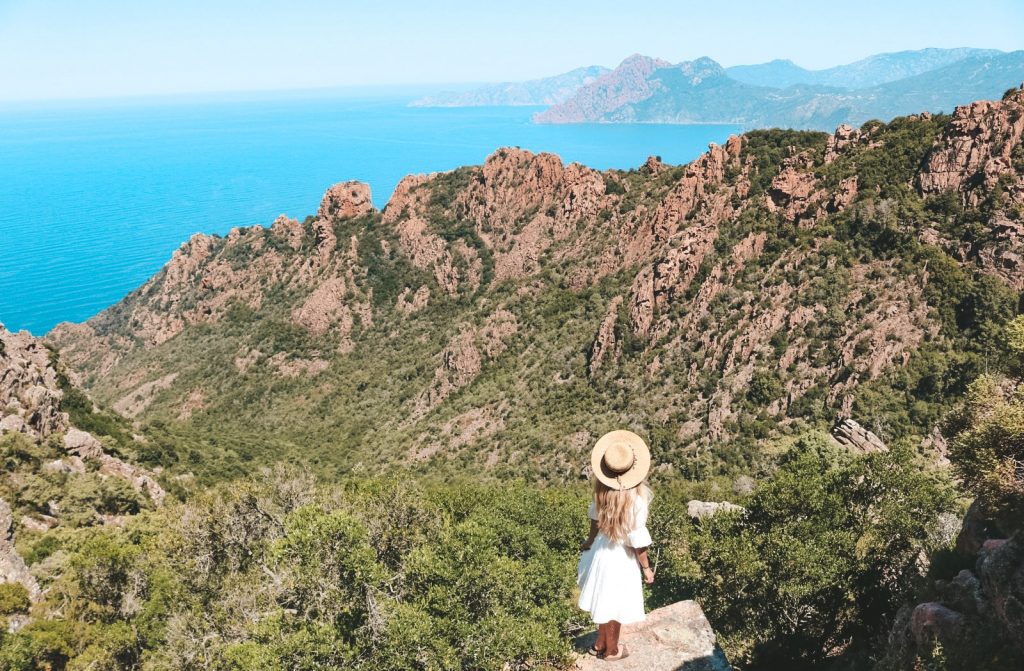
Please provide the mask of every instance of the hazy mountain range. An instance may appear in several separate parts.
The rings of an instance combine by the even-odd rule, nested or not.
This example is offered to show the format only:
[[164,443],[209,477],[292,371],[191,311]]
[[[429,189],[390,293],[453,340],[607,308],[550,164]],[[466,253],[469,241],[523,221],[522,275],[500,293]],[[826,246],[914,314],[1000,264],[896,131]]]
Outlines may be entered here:
[[[725,68],[707,56],[678,64],[637,54],[625,59],[616,69],[603,72],[595,66],[550,78],[517,84],[501,84],[459,94],[444,94],[415,101],[417,106],[522,105],[551,105],[534,118],[538,123],[734,123],[753,128],[774,126],[830,130],[843,123],[858,125],[872,118],[884,119],[920,111],[945,112],[972,100],[998,98],[1005,90],[1024,81],[1024,51],[1006,52],[983,49],[931,49],[874,55],[849,64],[821,70],[807,70],[787,60]],[[571,82],[579,82],[570,94]]]
[[609,68],[594,65],[575,69],[569,72],[550,77],[522,82],[508,82],[489,85],[463,92],[446,91],[424,97],[410,104],[414,107],[464,107],[487,106],[529,106],[558,104],[572,97],[581,87],[591,83],[599,77],[610,72]]

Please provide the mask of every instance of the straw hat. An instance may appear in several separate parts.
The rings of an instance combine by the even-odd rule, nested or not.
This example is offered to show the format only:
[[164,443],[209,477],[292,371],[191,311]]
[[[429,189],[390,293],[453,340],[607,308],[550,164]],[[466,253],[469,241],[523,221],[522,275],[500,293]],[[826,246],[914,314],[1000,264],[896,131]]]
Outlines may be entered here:
[[599,439],[592,450],[591,463],[593,473],[600,481],[613,489],[619,490],[630,489],[640,484],[649,472],[651,461],[649,448],[643,440],[633,432],[625,430],[616,430],[606,434]]

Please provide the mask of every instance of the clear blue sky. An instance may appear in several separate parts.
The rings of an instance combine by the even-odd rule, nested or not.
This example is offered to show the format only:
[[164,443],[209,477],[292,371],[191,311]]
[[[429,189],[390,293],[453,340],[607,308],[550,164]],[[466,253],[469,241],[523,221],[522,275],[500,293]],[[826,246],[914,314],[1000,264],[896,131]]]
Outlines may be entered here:
[[21,100],[248,90],[518,80],[550,75],[584,64],[614,65],[634,51],[677,61],[708,55],[726,66],[788,57],[804,67],[817,68],[848,62],[873,53],[928,47],[974,46],[1010,50],[1024,48],[1024,0],[863,0],[848,2],[778,0],[688,1],[527,0],[501,3],[484,0],[399,1],[395,0],[0,0],[0,100]]

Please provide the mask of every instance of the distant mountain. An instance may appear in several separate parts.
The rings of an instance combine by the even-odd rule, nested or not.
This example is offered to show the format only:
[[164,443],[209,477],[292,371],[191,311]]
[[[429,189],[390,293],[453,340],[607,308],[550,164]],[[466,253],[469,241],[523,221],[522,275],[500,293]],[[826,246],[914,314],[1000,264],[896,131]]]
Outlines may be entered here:
[[968,58],[995,57],[1005,53],[998,50],[966,48],[944,49],[929,48],[919,50],[877,54],[852,63],[820,70],[809,70],[801,67],[789,60],[774,60],[764,64],[735,66],[725,69],[731,78],[747,84],[777,88],[785,88],[795,85],[806,84],[856,89],[873,87],[918,75],[950,65]]
[[447,91],[421,98],[409,104],[413,107],[457,107],[554,105],[565,101],[574,95],[578,89],[610,71],[607,67],[593,65],[575,69],[569,72],[551,77],[522,82],[508,82],[484,86],[476,89],[460,92]]
[[538,116],[546,123],[566,123],[582,117],[603,116],[623,107],[640,102],[650,97],[661,84],[650,77],[657,71],[673,67],[668,61],[651,58],[637,53],[625,59],[615,70],[608,72],[591,82],[582,86],[566,101],[546,111]]
[[[615,70],[582,87],[572,98],[535,116],[538,123],[733,123],[755,128],[772,126],[829,130],[843,123],[858,125],[872,118],[887,118],[920,110],[947,111],[973,100],[999,98],[1005,90],[1024,81],[1024,51],[969,56],[939,68],[867,88],[845,88],[815,84],[795,84],[782,89],[740,81],[712,59],[702,58],[674,65],[641,56],[630,56]],[[773,67],[780,80],[794,76],[796,66],[777,61]],[[850,72],[865,70],[860,65]]]

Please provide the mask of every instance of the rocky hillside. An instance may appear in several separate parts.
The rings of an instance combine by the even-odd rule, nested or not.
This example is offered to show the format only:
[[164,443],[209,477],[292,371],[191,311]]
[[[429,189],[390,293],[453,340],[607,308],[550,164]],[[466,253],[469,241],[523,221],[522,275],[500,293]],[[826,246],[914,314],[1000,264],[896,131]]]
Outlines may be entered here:
[[[145,438],[118,435],[116,419],[95,409],[82,392],[72,384],[53,352],[26,332],[13,334],[0,327],[0,462],[4,465],[0,480],[0,586],[21,585],[28,601],[36,601],[43,595],[39,580],[46,577],[45,567],[35,565],[47,555],[39,549],[51,545],[62,530],[95,525],[122,525],[131,513],[161,505],[166,495],[156,476],[119,456],[133,453],[131,446]],[[7,625],[19,627],[25,617],[12,617]],[[96,432],[101,438],[75,426],[75,422]]]
[[85,324],[61,324],[48,338],[95,397],[133,419],[140,429],[177,438],[154,459],[213,477],[285,457],[331,471],[377,470],[396,465],[555,479],[576,478],[592,439],[611,426],[632,426],[650,436],[659,468],[691,476],[756,470],[763,438],[852,415],[887,440],[913,435],[940,452],[944,443],[933,430],[952,393],[1001,353],[993,336],[1016,311],[1018,293],[1024,286],[1024,93],[1017,91],[998,102],[979,102],[958,109],[952,117],[920,115],[823,134],[765,130],[731,138],[687,166],[668,166],[653,158],[636,171],[601,171],[516,149],[500,149],[481,166],[405,178],[383,212],[374,211],[366,185],[344,182],[327,191],[318,213],[302,222],[280,217],[272,226],[235,229],[225,237],[196,235],[146,284]]
[[573,96],[579,88],[588,84],[610,70],[601,66],[589,66],[575,69],[569,72],[554,76],[522,82],[507,82],[489,85],[462,92],[446,91],[420,98],[409,104],[413,107],[466,107],[489,106],[548,106],[561,103]]
[[947,112],[972,100],[995,97],[1024,80],[1024,52],[1003,53],[978,50],[940,50],[936,53],[885,54],[846,66],[818,72],[806,71],[786,62],[726,69],[707,57],[676,64],[636,55],[627,59],[613,71],[580,88],[574,96],[534,117],[540,123],[732,123],[752,127],[784,127],[829,130],[842,123],[858,125],[870,119],[886,119],[918,111]]

